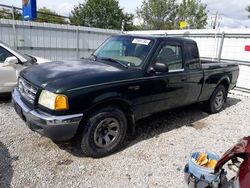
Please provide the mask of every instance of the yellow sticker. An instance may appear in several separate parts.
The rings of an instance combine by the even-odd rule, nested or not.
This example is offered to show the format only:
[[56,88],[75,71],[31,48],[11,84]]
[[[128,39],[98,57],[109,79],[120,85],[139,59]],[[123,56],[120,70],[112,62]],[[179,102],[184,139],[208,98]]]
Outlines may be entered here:
[[182,29],[187,28],[187,22],[185,21],[181,21],[180,24],[180,28]]

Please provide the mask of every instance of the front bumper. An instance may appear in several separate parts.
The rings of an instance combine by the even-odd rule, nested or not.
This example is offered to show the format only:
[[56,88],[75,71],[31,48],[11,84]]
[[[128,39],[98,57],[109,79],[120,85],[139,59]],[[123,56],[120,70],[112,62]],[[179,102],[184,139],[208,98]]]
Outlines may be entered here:
[[12,94],[12,102],[18,115],[24,120],[31,130],[32,130],[39,133],[44,136],[51,138],[53,140],[61,141],[65,141],[71,139],[75,135],[81,120],[83,116],[83,114],[78,114],[59,116],[55,116],[48,114],[44,112],[39,109],[31,109],[22,101],[21,96],[18,90],[16,89],[15,89]]

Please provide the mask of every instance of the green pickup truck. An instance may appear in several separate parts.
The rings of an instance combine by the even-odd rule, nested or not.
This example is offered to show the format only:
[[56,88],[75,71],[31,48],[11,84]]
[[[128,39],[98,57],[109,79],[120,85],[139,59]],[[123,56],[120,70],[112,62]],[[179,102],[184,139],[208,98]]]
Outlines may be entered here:
[[216,113],[221,110],[226,99],[228,91],[235,87],[239,72],[238,64],[204,61],[200,59],[196,42],[188,39],[157,36],[118,35],[108,39],[88,58],[72,61],[51,62],[47,64],[33,66],[22,71],[19,78],[17,87],[12,94],[15,110],[31,129],[53,140],[65,141],[81,134],[81,150],[85,155],[93,157],[100,157],[108,155],[120,148],[128,130],[133,130],[136,121],[152,114],[163,111],[199,102],[203,102],[208,112]]

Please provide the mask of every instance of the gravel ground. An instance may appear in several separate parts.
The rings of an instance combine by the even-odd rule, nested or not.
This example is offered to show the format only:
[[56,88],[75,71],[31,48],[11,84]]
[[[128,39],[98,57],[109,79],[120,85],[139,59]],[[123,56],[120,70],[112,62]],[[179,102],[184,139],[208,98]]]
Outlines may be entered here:
[[172,111],[158,114],[138,122],[135,135],[128,136],[122,150],[110,156],[100,159],[84,158],[76,147],[73,146],[75,142],[63,143],[56,143],[29,130],[23,122],[18,117],[15,113],[9,102],[0,102],[0,187],[91,187],[162,187],[175,188],[186,187],[183,176],[183,169],[188,158],[191,152],[203,148],[216,152],[221,155],[239,139],[250,134],[250,128],[249,124],[250,120],[250,98],[233,94],[230,94],[224,110],[218,114],[212,115],[202,112],[199,105],[195,105]]

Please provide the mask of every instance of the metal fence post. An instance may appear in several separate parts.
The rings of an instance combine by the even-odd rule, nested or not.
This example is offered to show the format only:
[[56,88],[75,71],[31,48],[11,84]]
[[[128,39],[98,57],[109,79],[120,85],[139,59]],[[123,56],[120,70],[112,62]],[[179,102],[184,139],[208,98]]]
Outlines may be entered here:
[[79,26],[77,26],[76,35],[76,55],[79,60]]
[[16,49],[17,49],[17,35],[15,21],[14,8],[12,5],[12,25],[13,29],[14,41],[13,47]]
[[223,48],[225,35],[225,32],[222,32],[220,45],[219,49],[218,58],[218,62],[220,62]]

